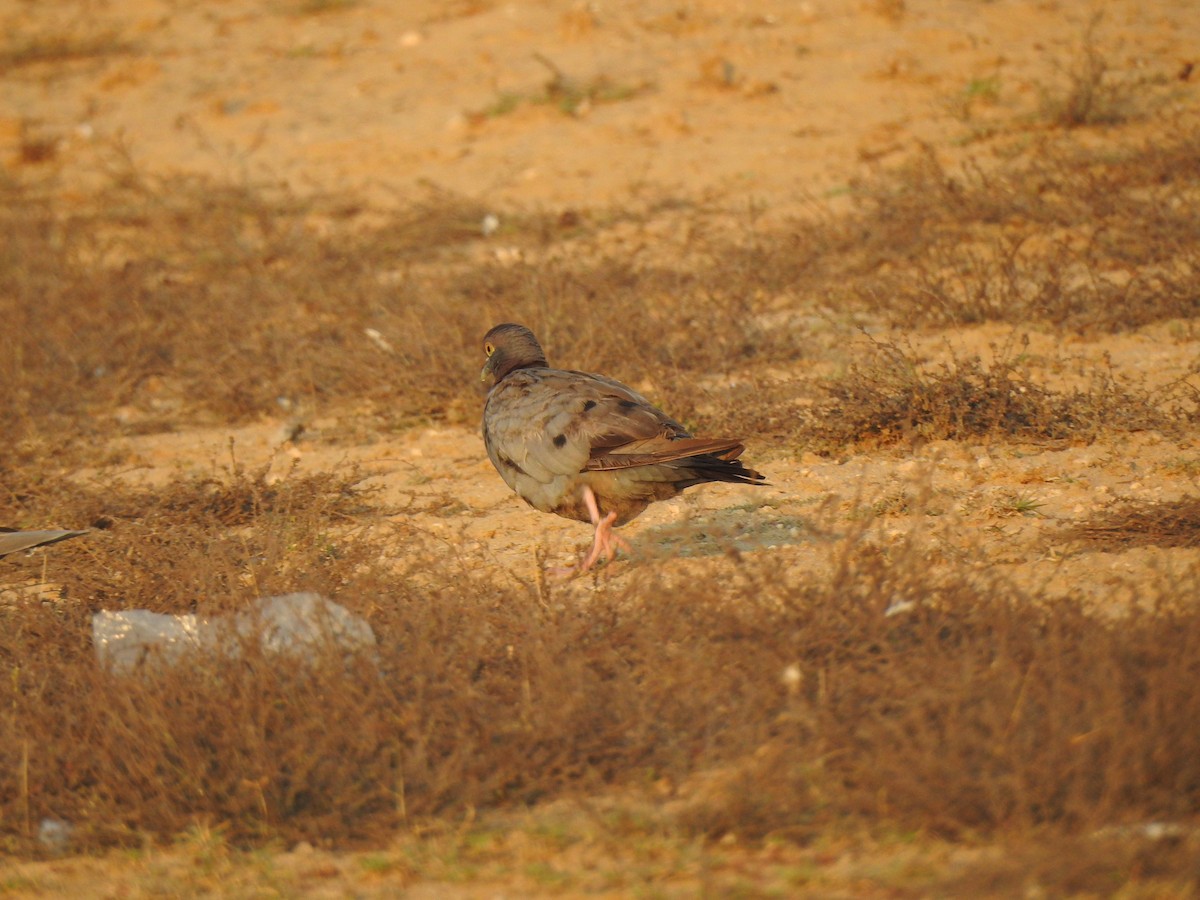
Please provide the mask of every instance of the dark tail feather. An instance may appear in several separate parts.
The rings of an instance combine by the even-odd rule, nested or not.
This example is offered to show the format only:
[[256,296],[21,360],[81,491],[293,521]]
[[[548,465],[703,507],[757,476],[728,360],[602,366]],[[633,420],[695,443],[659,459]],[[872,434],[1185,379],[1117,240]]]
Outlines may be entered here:
[[722,482],[761,485],[767,484],[764,475],[743,465],[739,460],[712,455],[705,455],[681,460],[670,465],[689,476],[675,483],[681,489],[708,482]]

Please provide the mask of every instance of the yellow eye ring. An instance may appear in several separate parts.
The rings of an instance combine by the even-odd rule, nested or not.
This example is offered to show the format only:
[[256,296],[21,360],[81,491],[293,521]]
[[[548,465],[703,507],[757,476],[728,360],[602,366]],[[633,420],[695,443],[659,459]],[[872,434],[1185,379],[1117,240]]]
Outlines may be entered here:
[[494,345],[490,343],[486,343],[484,349],[485,353],[488,357],[492,356],[495,351]]

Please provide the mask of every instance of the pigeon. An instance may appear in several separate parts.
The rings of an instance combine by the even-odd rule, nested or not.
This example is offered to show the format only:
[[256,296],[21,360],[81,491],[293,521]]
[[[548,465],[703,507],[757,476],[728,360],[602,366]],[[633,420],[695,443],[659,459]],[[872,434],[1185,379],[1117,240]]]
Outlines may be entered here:
[[0,557],[23,550],[27,550],[86,534],[86,531],[70,531],[54,530],[32,531],[17,531],[4,528],[0,528]]
[[551,368],[536,337],[528,328],[515,324],[497,324],[484,337],[485,362],[480,380],[493,379],[483,411],[483,437],[489,458],[508,486],[535,509],[593,524],[593,544],[575,574],[586,572],[602,557],[610,561],[618,548],[630,551],[629,543],[611,530],[634,519],[653,502],[671,498],[687,487],[713,481],[763,485],[766,477],[737,460],[745,449],[741,440],[695,438],[680,424],[626,385],[605,376]]

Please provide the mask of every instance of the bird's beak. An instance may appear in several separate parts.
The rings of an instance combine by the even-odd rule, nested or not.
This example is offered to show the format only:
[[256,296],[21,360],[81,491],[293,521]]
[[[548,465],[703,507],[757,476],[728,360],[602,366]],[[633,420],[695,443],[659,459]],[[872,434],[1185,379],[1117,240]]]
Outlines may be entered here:
[[485,364],[481,371],[481,381],[486,382],[492,374],[492,360],[490,357]]

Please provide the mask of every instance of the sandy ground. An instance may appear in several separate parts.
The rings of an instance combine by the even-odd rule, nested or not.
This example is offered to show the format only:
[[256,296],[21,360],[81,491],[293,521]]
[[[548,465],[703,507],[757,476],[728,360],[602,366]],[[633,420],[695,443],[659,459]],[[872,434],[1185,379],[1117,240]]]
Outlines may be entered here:
[[[1038,129],[1034,114],[1076,56],[1091,16],[1103,9],[1095,35],[1115,71],[1171,81],[1197,52],[1200,6],[1192,0],[1061,2],[1034,0],[885,0],[739,3],[414,0],[406,3],[358,2],[132,0],[47,4],[11,1],[0,7],[0,28],[16,47],[58,37],[78,48],[72,59],[11,65],[0,74],[0,162],[16,175],[54,173],[66,199],[84,202],[104,180],[117,146],[144,172],[199,172],[235,181],[282,181],[299,193],[339,193],[375,210],[398,206],[436,186],[506,208],[537,210],[639,206],[664,195],[697,199],[739,215],[753,204],[769,222],[800,213],[817,200],[835,208],[846,184],[903,162],[926,143],[947,159],[960,158],[987,134]],[[843,528],[861,507],[894,522],[897,537],[919,527],[948,553],[968,552],[1052,593],[1081,587],[1102,602],[1118,600],[1131,577],[1195,563],[1196,551],[1152,548],[1113,554],[1070,555],[1054,541],[1057,530],[1120,499],[1175,499],[1195,490],[1197,442],[1144,433],[1109,442],[1048,448],[934,443],[907,454],[859,454],[831,460],[746,438],[748,461],[771,478],[767,488],[712,486],[657,506],[625,530],[638,555],[603,569],[597,578],[618,579],[651,560],[686,578],[714,565],[731,542],[743,552],[786,554],[801,578],[827,560],[807,525],[823,503]],[[539,554],[564,562],[588,539],[583,525],[539,515],[514,498],[488,463],[474,423],[418,429],[356,445],[338,438],[333,420],[306,422],[305,438],[286,443],[283,419],[234,429],[212,428],[124,439],[105,458],[123,458],[128,477],[154,481],[179,471],[207,471],[226,458],[231,435],[241,462],[313,471],[360,463],[395,510],[396,553],[412,552],[411,540],[435,541],[505,577],[535,580]],[[1111,358],[1114,372],[1133,383],[1163,384],[1186,373],[1200,352],[1195,330],[1164,323],[1133,332],[1075,340],[1066,350],[1083,364]],[[990,327],[912,337],[931,349],[948,340],[966,352],[980,352],[1009,329]],[[1180,82],[1179,113],[1196,109],[1195,85]],[[1032,335],[1047,354],[1060,343],[1056,335]],[[1000,90],[977,97],[970,89],[991,79]],[[30,142],[47,147],[45,160],[28,159]],[[592,582],[582,578],[567,588],[584,595]],[[912,515],[913,497],[932,515]]]
[[[731,208],[756,198],[780,215],[928,142],[943,149],[1035,109],[1078,54],[1084,32],[1095,12],[1106,11],[1096,32],[1116,70],[1174,77],[1194,52],[1200,12],[1191,2],[1044,3],[976,0],[762,3],[413,2],[394,4],[289,1],[205,3],[128,1],[120,3],[12,4],[1,19],[17,46],[55,35],[78,43],[80,59],[12,68],[4,79],[0,150],[11,162],[21,132],[62,144],[53,164],[82,189],[104,170],[95,163],[98,151],[119,140],[142,171],[204,171],[231,179],[282,179],[298,190],[345,192],[375,205],[401,202],[425,182],[476,197],[531,207],[630,205],[648,192],[725,198]],[[568,90],[603,83],[611,86],[566,121],[556,104],[531,103],[557,74]],[[971,104],[964,94],[972,82],[995,78],[999,96]]]

